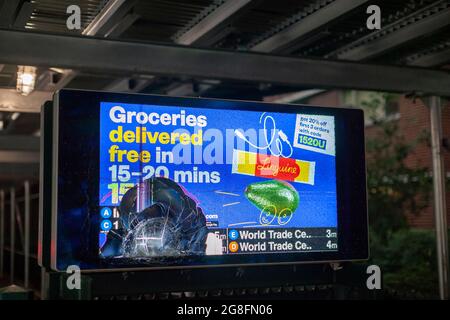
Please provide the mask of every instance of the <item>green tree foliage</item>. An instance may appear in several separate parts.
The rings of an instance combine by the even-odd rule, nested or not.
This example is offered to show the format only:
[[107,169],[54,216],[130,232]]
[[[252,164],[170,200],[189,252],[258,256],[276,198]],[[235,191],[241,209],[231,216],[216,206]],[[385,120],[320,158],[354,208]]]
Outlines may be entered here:
[[438,298],[438,282],[436,252],[436,242],[434,230],[403,229],[391,234],[387,243],[380,243],[376,237],[372,237],[371,248],[371,257],[372,263],[379,265],[382,271],[383,277],[383,287],[386,298],[411,299],[433,299]]

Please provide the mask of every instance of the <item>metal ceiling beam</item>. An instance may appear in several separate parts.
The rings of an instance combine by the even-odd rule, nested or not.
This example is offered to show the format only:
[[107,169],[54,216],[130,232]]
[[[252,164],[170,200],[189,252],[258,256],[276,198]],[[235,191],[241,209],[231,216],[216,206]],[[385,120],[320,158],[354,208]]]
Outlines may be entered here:
[[[127,12],[122,13],[118,18],[117,13],[124,9],[124,5],[128,10],[132,8],[129,6],[130,2],[127,4],[126,0],[110,0],[102,9],[99,13],[87,27],[83,30],[82,35],[91,36],[102,36],[106,34]],[[132,1],[133,6],[136,1]]]
[[[253,46],[248,50],[270,53],[277,53],[288,54],[298,49],[300,40],[307,40],[301,42],[301,45],[307,45],[310,40],[316,40],[325,34],[317,32],[326,25],[345,15],[368,2],[368,0],[349,0],[345,1],[335,1],[327,5],[313,13],[307,16],[302,18],[297,22]],[[322,5],[326,3],[324,1]]]
[[232,33],[236,31],[236,28],[230,25],[223,27],[223,28],[207,37],[203,38],[199,41],[195,43],[196,45],[206,47],[211,47],[218,42],[225,38]]
[[34,9],[34,5],[32,3],[28,2],[24,2],[20,9],[14,22],[14,27],[20,29],[24,28],[29,20],[32,14]]
[[38,66],[54,66],[102,73],[135,75],[136,74],[161,74],[177,76],[181,75],[213,79],[223,79],[267,83],[277,83],[296,86],[304,86],[318,88],[343,88],[400,92],[409,92],[416,91],[450,97],[450,72],[418,68],[389,66],[293,57],[275,56],[266,54],[246,52],[236,52],[159,44],[113,40],[105,38],[97,38],[5,30],[0,30],[0,42],[9,44],[0,47],[0,63],[11,64],[22,64]]
[[129,13],[131,14],[128,14],[105,34],[105,37],[110,37],[112,38],[120,36],[123,33],[135,23],[141,16],[137,14],[133,13]]
[[193,94],[194,92],[194,84],[191,82],[187,83],[182,83],[172,87],[169,86],[167,89],[167,95],[172,96],[188,96]]
[[35,136],[15,135],[0,135],[0,184],[7,182],[7,180],[15,181],[27,178],[37,178],[39,173],[39,162],[40,158],[39,154],[40,144],[40,138]]
[[0,150],[0,164],[2,165],[5,163],[22,163],[26,164],[35,163],[39,163],[39,152],[23,151],[14,151],[6,150],[8,151]]
[[[228,0],[216,8],[213,9],[213,11],[203,18],[195,17],[194,20],[199,20],[199,22],[195,23],[189,30],[174,38],[174,43],[185,45],[191,45],[210,46],[215,42],[229,34],[232,30],[229,25],[240,16],[258,4],[261,0]],[[193,94],[195,92],[188,92],[184,83],[181,82],[173,85],[167,91],[167,95],[171,95],[175,92],[183,92],[185,96]],[[217,6],[215,3],[210,6]]]
[[415,66],[426,67],[432,67],[444,65],[445,63],[450,62],[450,48],[448,48],[441,51],[438,51],[430,54],[424,55],[418,58],[413,60],[409,65]]
[[[0,134],[7,135],[33,135],[37,133],[40,129],[40,119],[39,114],[35,113],[18,113],[13,118],[14,112],[9,118],[4,120],[4,127]],[[42,104],[46,101],[42,101],[41,104]]]
[[191,45],[202,41],[213,35],[240,15],[250,9],[260,1],[257,0],[228,0],[214,10],[191,28],[175,40],[176,43],[186,45]]
[[[418,39],[450,25],[450,8],[447,8],[435,14],[430,15],[426,18],[413,22],[404,27],[400,27],[399,29],[384,36],[383,35],[384,30],[378,31],[381,36],[363,45],[356,46],[337,55],[339,59],[358,61],[372,58],[384,53],[389,50],[413,40]],[[402,21],[397,21],[395,25],[401,25]],[[410,17],[406,17],[403,21],[408,21]],[[373,33],[367,37],[374,37]],[[347,47],[351,48],[353,45],[351,44]],[[361,39],[355,42],[360,43]]]
[[328,24],[368,2],[370,0],[347,0],[345,1],[335,1],[331,3],[311,14],[301,19],[297,22],[252,47],[250,50],[262,52],[281,52],[286,53],[290,46],[304,37],[309,35]]
[[0,27],[9,27],[13,24],[16,17],[16,13],[18,9],[20,2],[20,0],[4,0],[0,5]]
[[[346,1],[335,1],[327,5],[313,13],[302,18],[297,22],[253,46],[248,50],[270,53],[277,53],[288,54],[296,50],[301,45],[307,45],[309,41],[318,39],[326,34],[326,33],[317,32],[326,25],[345,15],[368,2],[370,0],[348,0]],[[322,5],[326,3],[324,1]]]
[[150,76],[145,78],[134,77],[130,77],[119,79],[106,86],[103,90],[107,91],[118,92],[139,92],[147,87],[154,79],[154,77]]
[[[110,37],[118,37],[124,32],[135,22],[140,18],[140,15],[132,13],[128,14],[133,7],[137,4],[137,0],[128,1],[120,0],[114,0],[109,2],[89,26],[83,31],[83,35]],[[117,90],[119,88],[125,87],[122,83],[128,83],[132,78],[128,78],[123,80],[115,81],[103,89],[107,91]],[[139,82],[136,88],[145,87],[148,83]],[[134,87],[133,89],[125,90],[127,92],[136,92]]]
[[[0,89],[0,111],[17,112],[31,112],[35,113],[40,112],[40,109],[43,102],[52,99],[52,92],[37,91],[33,91],[30,95],[26,96],[19,95],[15,89]],[[17,60],[15,64],[21,64],[21,61]]]
[[0,182],[7,179],[14,180],[22,180],[25,178],[38,178],[39,174],[39,163],[2,163],[0,166]]
[[[136,1],[116,0],[109,0],[98,14],[88,26],[80,33],[85,36],[106,36],[111,30],[136,3]],[[56,84],[51,84],[43,88],[46,90],[55,91],[65,87],[67,85],[78,75],[77,71],[73,70],[66,70]],[[38,87],[42,87],[42,84],[37,84]],[[44,79],[48,77],[44,76],[41,78]]]
[[11,150],[20,151],[39,151],[40,143],[40,139],[39,137],[24,135],[8,135],[6,136],[0,135],[0,150],[5,151],[13,151]]

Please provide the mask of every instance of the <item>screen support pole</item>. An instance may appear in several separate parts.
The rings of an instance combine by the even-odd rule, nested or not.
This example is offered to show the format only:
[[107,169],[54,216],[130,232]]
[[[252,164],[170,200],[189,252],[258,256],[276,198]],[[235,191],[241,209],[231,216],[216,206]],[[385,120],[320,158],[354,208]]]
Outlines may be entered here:
[[28,290],[29,284],[29,269],[30,247],[30,193],[29,182],[28,180],[24,182],[24,200],[25,210],[24,214],[25,214],[24,222],[25,226],[24,253],[24,285]]
[[439,281],[439,290],[440,298],[446,301],[449,297],[448,278],[448,251],[447,228],[446,210],[445,187],[445,178],[446,178],[443,159],[442,146],[442,128],[441,105],[441,99],[437,96],[433,96],[429,98],[431,129],[432,160],[433,168],[433,188],[434,210],[435,219],[437,258]]
[[11,284],[14,284],[14,279],[15,259],[15,223],[16,219],[15,214],[15,188],[11,188],[10,191],[10,280]]
[[1,190],[0,193],[0,277],[3,277],[4,273],[4,244],[5,224],[4,226],[5,220],[5,194],[4,190]]

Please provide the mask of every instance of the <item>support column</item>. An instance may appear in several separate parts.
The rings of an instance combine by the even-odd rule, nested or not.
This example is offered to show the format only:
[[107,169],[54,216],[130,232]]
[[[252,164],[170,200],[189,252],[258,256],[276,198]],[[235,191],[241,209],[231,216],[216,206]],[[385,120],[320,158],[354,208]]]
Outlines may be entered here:
[[4,244],[5,224],[5,195],[4,190],[1,190],[0,193],[0,277],[4,277]]
[[27,290],[29,287],[29,269],[30,247],[30,197],[29,182],[25,180],[24,185],[24,208],[25,206],[24,215],[24,234],[25,232],[24,239],[24,285]]
[[442,148],[442,128],[441,105],[440,97],[432,96],[429,101],[431,128],[432,161],[433,165],[433,199],[436,235],[437,260],[439,280],[439,290],[440,298],[446,300],[449,298],[448,277],[448,245],[446,207],[445,181],[446,177],[443,159]]
[[10,280],[11,284],[14,284],[14,280],[15,258],[15,219],[15,189],[11,187],[10,192]]

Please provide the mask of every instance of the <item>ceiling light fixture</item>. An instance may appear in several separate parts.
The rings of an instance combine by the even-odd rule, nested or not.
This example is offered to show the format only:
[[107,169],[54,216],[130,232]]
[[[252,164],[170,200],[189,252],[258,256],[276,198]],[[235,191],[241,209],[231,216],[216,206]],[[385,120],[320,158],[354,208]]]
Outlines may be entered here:
[[20,115],[20,113],[18,112],[14,112],[13,114],[12,112],[11,118],[14,122]]
[[16,88],[19,93],[26,96],[27,95],[31,93],[34,89],[36,80],[36,67],[28,66],[18,66],[17,75],[17,83]]

